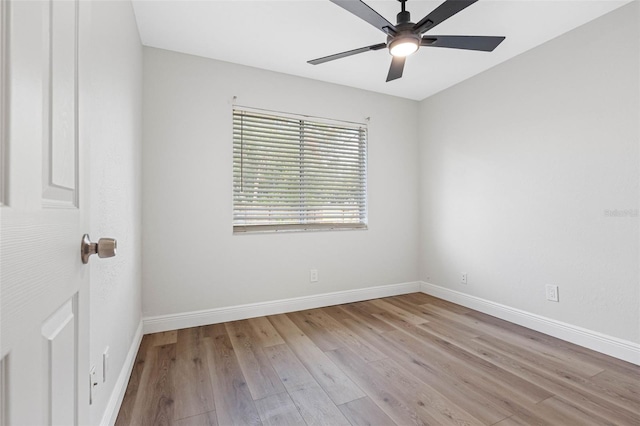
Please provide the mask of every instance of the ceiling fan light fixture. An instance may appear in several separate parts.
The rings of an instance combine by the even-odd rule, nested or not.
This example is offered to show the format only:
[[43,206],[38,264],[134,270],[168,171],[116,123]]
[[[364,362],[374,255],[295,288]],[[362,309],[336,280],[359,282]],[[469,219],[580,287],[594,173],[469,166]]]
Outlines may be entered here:
[[395,57],[405,57],[410,55],[417,51],[419,47],[420,41],[415,37],[402,37],[394,39],[389,45],[389,50],[391,55]]

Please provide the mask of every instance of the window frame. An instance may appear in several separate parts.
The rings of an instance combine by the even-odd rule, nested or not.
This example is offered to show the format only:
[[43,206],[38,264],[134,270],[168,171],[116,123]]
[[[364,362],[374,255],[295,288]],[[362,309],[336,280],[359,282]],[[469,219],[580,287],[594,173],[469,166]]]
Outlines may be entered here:
[[[286,113],[242,106],[233,105],[232,110],[233,173],[232,186],[232,221],[234,234],[313,231],[342,230],[368,230],[368,124],[298,114]],[[300,136],[298,142],[300,153],[299,165],[300,193],[300,208],[297,221],[293,223],[243,223],[241,216],[243,209],[238,207],[241,202],[237,186],[244,186],[244,180],[238,182],[237,169],[237,161],[243,162],[245,157],[237,152],[238,148],[236,128],[236,114],[247,114],[275,119],[299,121]],[[360,136],[357,142],[351,146],[357,146],[358,157],[357,166],[357,176],[360,182],[353,191],[347,192],[347,198],[350,193],[356,201],[355,207],[349,214],[347,219],[356,220],[344,222],[345,218],[332,221],[328,218],[324,218],[320,215],[318,220],[307,222],[311,206],[301,200],[313,198],[308,195],[304,197],[305,189],[303,184],[304,176],[303,170],[311,168],[310,162],[304,164],[304,156],[305,148],[314,145],[305,138],[305,130],[314,128],[312,126],[334,126],[330,130],[340,131],[346,129],[358,131]],[[270,193],[274,196],[281,194],[282,188]],[[241,166],[240,179],[244,179],[242,175],[243,166]],[[335,148],[331,148],[330,154],[335,154]],[[241,152],[245,149],[241,141]],[[276,216],[276,220],[283,218]],[[248,211],[245,205],[244,212]],[[334,176],[339,176],[337,171]],[[310,191],[309,186],[305,191]],[[358,211],[354,216],[353,211]]]

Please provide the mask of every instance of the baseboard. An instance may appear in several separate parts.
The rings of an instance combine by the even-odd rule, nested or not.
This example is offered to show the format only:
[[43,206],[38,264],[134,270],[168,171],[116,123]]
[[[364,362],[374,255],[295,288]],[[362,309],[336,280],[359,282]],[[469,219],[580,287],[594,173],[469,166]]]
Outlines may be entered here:
[[420,281],[404,283],[387,285],[307,296],[271,301],[182,313],[149,317],[143,319],[143,329],[145,334],[237,320],[297,311],[391,296],[421,291]]
[[621,339],[552,319],[507,306],[474,296],[422,281],[420,286],[422,292],[502,319],[543,333],[637,365],[640,365],[640,344]]
[[100,425],[103,426],[111,426],[115,424],[128,384],[134,364],[137,353],[139,349],[143,334],[143,323],[141,321],[136,331],[131,345],[124,363],[104,412]]

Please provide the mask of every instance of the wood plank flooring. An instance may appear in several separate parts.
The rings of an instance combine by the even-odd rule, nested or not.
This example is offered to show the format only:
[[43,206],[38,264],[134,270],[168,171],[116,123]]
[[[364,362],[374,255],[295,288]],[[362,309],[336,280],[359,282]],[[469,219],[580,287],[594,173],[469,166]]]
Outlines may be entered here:
[[589,350],[457,305],[420,293],[154,334],[144,336],[123,401],[116,425],[176,425],[180,426],[235,425],[501,425],[640,425],[640,367]]

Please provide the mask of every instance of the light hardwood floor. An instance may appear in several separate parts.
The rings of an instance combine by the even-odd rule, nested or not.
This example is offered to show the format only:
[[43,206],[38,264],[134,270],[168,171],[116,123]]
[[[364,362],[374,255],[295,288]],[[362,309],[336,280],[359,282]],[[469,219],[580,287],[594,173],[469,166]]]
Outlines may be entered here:
[[342,425],[555,425],[640,425],[640,367],[583,348],[421,293],[407,295],[148,335],[144,336],[116,424],[121,425]]

